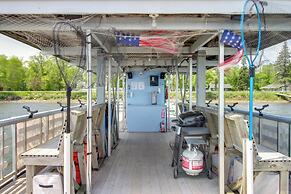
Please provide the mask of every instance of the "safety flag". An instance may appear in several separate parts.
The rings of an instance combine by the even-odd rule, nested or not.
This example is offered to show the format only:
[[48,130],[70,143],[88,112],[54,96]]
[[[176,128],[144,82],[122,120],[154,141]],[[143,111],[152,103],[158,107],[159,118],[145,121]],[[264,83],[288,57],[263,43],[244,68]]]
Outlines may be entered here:
[[243,48],[241,36],[236,34],[233,32],[229,30],[224,30],[224,31],[221,37],[220,42],[224,44],[225,45],[227,45],[237,49],[237,52],[232,56],[227,59],[222,63],[221,63],[217,66],[221,67],[225,67],[224,68],[228,67],[232,65],[238,64],[241,60],[243,56]]

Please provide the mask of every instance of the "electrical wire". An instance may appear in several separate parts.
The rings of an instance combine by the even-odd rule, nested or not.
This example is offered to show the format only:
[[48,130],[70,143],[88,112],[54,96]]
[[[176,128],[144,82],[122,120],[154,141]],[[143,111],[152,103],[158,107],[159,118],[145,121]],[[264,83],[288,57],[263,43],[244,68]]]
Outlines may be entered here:
[[[254,63],[257,58],[259,55],[260,50],[261,46],[261,19],[259,9],[257,3],[257,1],[253,0],[246,0],[244,4],[242,13],[241,14],[240,25],[240,29],[243,47],[244,53],[245,58],[246,58],[249,65],[250,74],[249,79],[249,127],[249,140],[253,140],[253,104],[254,86],[254,82],[255,68]],[[256,52],[254,59],[251,59],[247,54],[247,50],[245,40],[244,24],[246,9],[249,2],[252,2],[254,7],[255,7],[258,23],[258,42]],[[262,3],[261,6],[263,6]]]

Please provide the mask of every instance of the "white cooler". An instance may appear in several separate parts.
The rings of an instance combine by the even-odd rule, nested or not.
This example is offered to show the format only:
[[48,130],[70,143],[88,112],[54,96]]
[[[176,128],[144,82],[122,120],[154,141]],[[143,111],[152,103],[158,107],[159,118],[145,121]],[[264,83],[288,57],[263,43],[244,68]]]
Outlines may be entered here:
[[56,172],[44,172],[34,176],[33,181],[33,194],[63,194],[63,190],[62,175]]

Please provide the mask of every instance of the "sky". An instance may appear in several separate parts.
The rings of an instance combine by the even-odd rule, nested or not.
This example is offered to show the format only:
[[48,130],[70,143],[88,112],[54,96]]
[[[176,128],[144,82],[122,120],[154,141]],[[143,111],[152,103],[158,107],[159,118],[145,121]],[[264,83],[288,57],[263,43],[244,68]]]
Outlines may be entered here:
[[20,42],[8,37],[1,34],[0,35],[0,55],[4,55],[3,54],[9,57],[14,56],[16,56],[24,60],[24,61],[28,60],[30,56],[36,55],[40,52],[39,50]]
[[[23,59],[24,61],[28,60],[30,56],[36,55],[41,52],[39,50],[20,42],[8,37],[1,34],[0,35],[0,55],[4,54],[5,55],[9,57],[14,56],[16,56]],[[283,44],[279,44],[269,48],[265,50],[263,58],[263,62],[264,60],[266,62],[264,63],[275,62],[278,54],[281,49],[282,45]],[[290,51],[291,51],[291,41],[288,41],[288,43]]]

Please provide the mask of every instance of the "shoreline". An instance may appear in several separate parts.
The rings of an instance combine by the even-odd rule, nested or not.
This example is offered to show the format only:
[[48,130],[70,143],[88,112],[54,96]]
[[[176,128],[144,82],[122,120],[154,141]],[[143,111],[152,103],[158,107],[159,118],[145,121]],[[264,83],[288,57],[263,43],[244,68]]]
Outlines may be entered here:
[[[66,101],[66,99],[51,99],[47,100],[38,99],[34,100],[0,100],[0,104],[9,103],[29,103],[33,102],[38,103],[55,103],[60,102],[65,103]],[[72,103],[78,103],[78,100],[71,100]]]
[[[37,99],[35,100],[0,100],[0,104],[11,103],[32,103],[30,102],[39,103],[55,103],[59,102],[66,103],[66,99],[51,99],[47,100]],[[284,103],[289,104],[290,102],[283,100],[275,100],[277,101],[272,100],[268,101],[269,100],[254,100],[255,103],[275,103],[273,104],[280,103]],[[247,100],[243,100],[239,99],[240,100],[235,100],[231,99],[233,100],[225,100],[225,103],[237,103],[235,102],[242,103],[248,103],[249,101]],[[73,103],[78,103],[78,100],[74,100],[76,99],[70,101]],[[219,100],[214,100],[210,103],[217,103],[218,101]],[[80,99],[83,100],[85,103],[86,99],[85,99]],[[171,101],[174,101],[174,99],[171,99]],[[178,101],[181,102],[181,100]],[[195,102],[194,100],[193,102]],[[207,100],[206,101],[207,103]]]
[[[51,103],[55,103],[59,101],[65,103],[66,99],[65,91],[0,91],[0,103],[15,103],[28,102]],[[256,91],[254,97],[254,101],[257,103],[289,103],[288,101],[281,98],[276,95],[277,92],[260,91]],[[226,91],[224,96],[225,102],[230,103],[238,102],[243,103],[247,103],[249,100],[249,95],[248,91]],[[83,101],[86,101],[86,91],[72,91],[72,102],[75,103],[79,98]],[[213,103],[216,103],[218,100],[218,94],[217,90],[212,92],[206,92],[206,99],[213,99]],[[172,91],[169,92],[169,97],[171,101],[175,99],[175,93]],[[192,95],[194,102],[196,94],[194,91]],[[93,94],[93,99],[96,99],[96,93]],[[179,101],[181,101],[180,96],[179,94]],[[289,92],[288,95],[291,95],[291,92]],[[123,95],[122,91],[120,95]],[[186,94],[186,99],[188,96]]]

